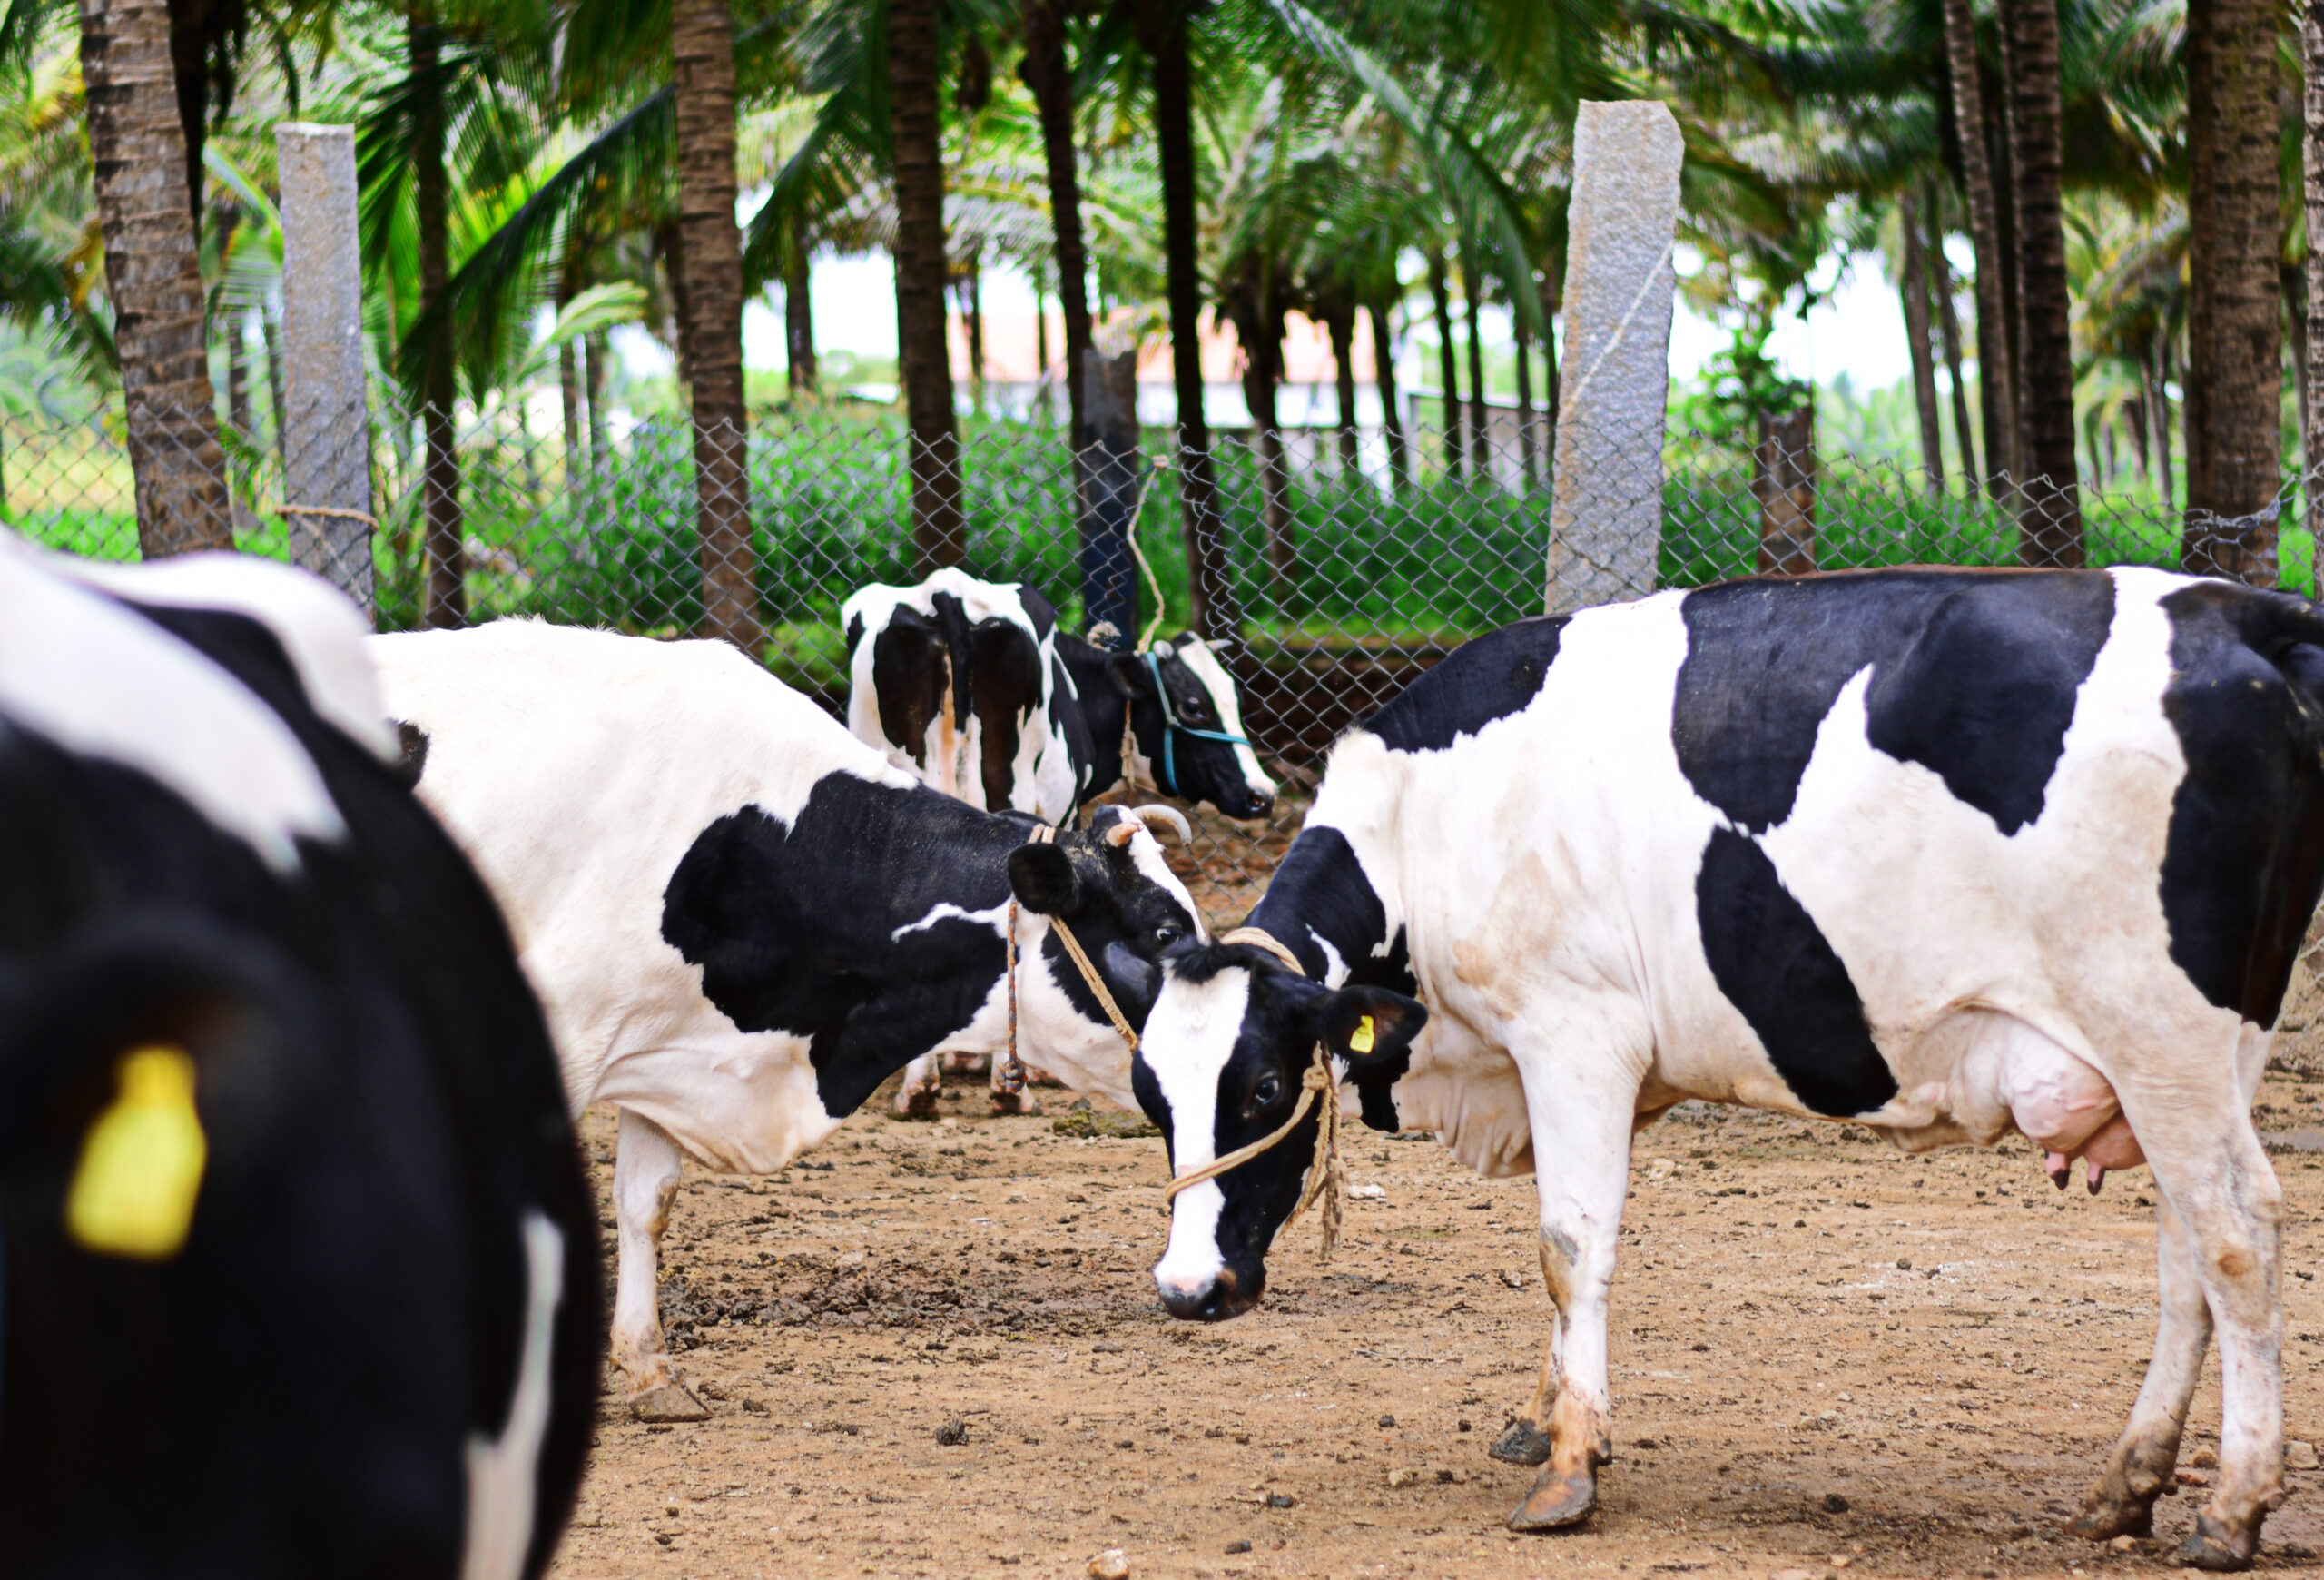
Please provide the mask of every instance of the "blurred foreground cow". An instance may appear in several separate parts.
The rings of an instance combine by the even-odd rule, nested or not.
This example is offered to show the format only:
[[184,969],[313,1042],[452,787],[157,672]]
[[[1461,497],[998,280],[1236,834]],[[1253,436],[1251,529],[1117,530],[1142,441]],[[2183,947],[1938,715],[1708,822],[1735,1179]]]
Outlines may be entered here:
[[545,1029],[486,889],[390,769],[359,615],[321,583],[282,567],[223,556],[143,568],[101,568],[43,557],[0,534],[0,1567],[12,1575],[455,1576],[509,1580],[544,1568],[578,1479],[597,1392],[596,1231]]
[[1901,571],[1728,585],[1514,626],[1465,646],[1337,746],[1314,810],[1242,939],[1173,952],[1137,1072],[1141,1101],[1167,1134],[1180,1182],[1158,1288],[1177,1316],[1227,1318],[1261,1298],[1267,1246],[1296,1200],[1316,1126],[1300,1096],[1314,1049],[1329,1050],[1371,1125],[1430,1129],[1486,1174],[1538,1174],[1541,1260],[1557,1314],[1539,1392],[1496,1453],[1546,1467],[1510,1524],[1541,1530],[1584,1519],[1611,1445],[1605,1325],[1633,1130],[1689,1097],[1865,1123],[1911,1151],[2024,1132],[2050,1152],[2053,1175],[2152,1164],[2159,1200],[2160,1321],[2154,1353],[2128,1425],[2073,1530],[2092,1539],[2145,1530],[2171,1473],[2208,1338],[2219,1336],[2225,1390],[2219,1484],[2181,1555],[2204,1568],[2248,1565],[2282,1484],[2279,1187],[2249,1116],[2291,964],[2324,878],[2324,618],[2303,598],[2137,569],[2104,573]]
[[573,1112],[603,1100],[621,1108],[615,1193],[621,1244],[613,1346],[642,1417],[681,1419],[704,1415],[672,1368],[657,1314],[658,1244],[680,1177],[680,1149],[727,1173],[771,1173],[829,1135],[889,1076],[923,1053],[1021,1051],[1080,1086],[1129,1102],[1129,1051],[1055,923],[1066,923],[1108,997],[1134,1026],[1152,1002],[1162,949],[1200,933],[1191,901],[1137,816],[1108,807],[1091,828],[1040,842],[1031,818],[986,813],[918,784],[735,649],[719,642],[665,642],[507,620],[472,631],[375,637],[387,707],[404,725],[423,798],[443,817],[499,896],[555,1032]]

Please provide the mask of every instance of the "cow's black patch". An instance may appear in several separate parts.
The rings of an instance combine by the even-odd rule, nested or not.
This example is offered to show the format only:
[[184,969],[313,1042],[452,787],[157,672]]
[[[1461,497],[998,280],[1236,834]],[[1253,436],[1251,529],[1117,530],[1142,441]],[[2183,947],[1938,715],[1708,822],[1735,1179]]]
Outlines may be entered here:
[[1715,830],[1705,850],[1696,883],[1699,923],[1715,981],[1759,1037],[1776,1068],[1804,1104],[1817,1113],[1838,1116],[1866,1112],[1889,1101],[1899,1088],[1870,1035],[1860,999],[1844,964],[1807,911],[1784,885],[1772,863],[1752,837],[1723,828]]
[[416,788],[423,775],[430,743],[428,733],[410,721],[393,721],[398,736],[399,760],[392,769],[407,787]]
[[[1004,944],[995,923],[936,911],[992,912],[1009,902],[1008,857],[1029,835],[1025,818],[990,815],[922,786],[895,787],[835,772],[818,782],[791,825],[753,805],[715,820],[687,849],[665,888],[662,936],[703,973],[703,993],[741,1031],[785,1032],[808,1038],[821,1100],[832,1116],[850,1114],[891,1073],[970,1022],[1005,971]],[[1069,924],[1102,972],[1107,946],[1118,943],[1151,961],[1191,927],[1192,919],[1170,894],[1138,874],[1129,854],[1087,831],[1059,837],[1082,880]],[[1097,1025],[1107,1018],[1053,933],[1043,950],[1074,1008]],[[1138,983],[1108,982],[1117,997],[1135,996]]]
[[1426,672],[1363,725],[1393,750],[1410,752],[1447,749],[1463,736],[1473,736],[1493,721],[1523,710],[1539,692],[1558,651],[1567,616],[1530,617],[1466,643]]
[[946,661],[946,637],[938,623],[910,609],[898,607],[873,639],[873,686],[881,728],[886,737],[925,768],[929,727],[943,715],[950,677]]
[[2174,798],[2160,884],[2172,959],[2210,1002],[2261,1026],[2273,1026],[2299,947],[2324,881],[2324,624],[2314,607],[2296,597],[2207,581],[2164,598],[2172,630],[2172,676],[2162,702],[2188,765]]
[[1848,680],[1869,667],[1867,735],[1876,749],[1936,772],[1955,797],[1985,813],[2006,835],[2038,818],[2079,693],[2112,627],[2114,584],[2104,573],[2035,576],[2008,572],[1893,571],[1805,579],[1753,579],[1691,592],[1681,606],[1689,638],[1674,696],[1672,730],[1680,766],[1698,793],[1743,829],[1763,832],[1787,818],[1822,723]]
[[1033,637],[1013,621],[997,616],[976,623],[966,635],[972,683],[970,710],[982,725],[980,774],[988,808],[999,809],[1009,805],[1017,755],[1024,724],[1039,703],[1043,680],[1041,654]]

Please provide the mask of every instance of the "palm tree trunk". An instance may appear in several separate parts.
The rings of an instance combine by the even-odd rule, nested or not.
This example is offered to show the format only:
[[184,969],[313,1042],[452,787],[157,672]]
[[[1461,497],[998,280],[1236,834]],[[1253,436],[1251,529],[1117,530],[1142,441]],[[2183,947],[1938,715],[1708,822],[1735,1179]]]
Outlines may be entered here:
[[2174,488],[2170,405],[2167,386],[2170,376],[2170,337],[2167,330],[2157,330],[2142,365],[2142,373],[2147,383],[2147,409],[2152,430],[2155,462],[2155,478],[2158,493],[2166,510],[2171,508]]
[[1388,323],[1389,306],[1376,301],[1368,307],[1375,366],[1375,377],[1383,410],[1392,490],[1401,497],[1410,482],[1410,461],[1397,385],[1392,337]]
[[1542,345],[1544,370],[1544,406],[1543,447],[1552,481],[1556,461],[1557,434],[1561,405],[1561,378],[1557,349],[1556,322],[1561,303],[1564,255],[1561,248],[1548,262],[1539,290],[1545,331]]
[[1440,378],[1442,392],[1444,461],[1447,477],[1457,483],[1462,479],[1464,468],[1462,432],[1464,422],[1458,385],[1457,366],[1445,263],[1441,249],[1432,249],[1428,254],[1428,279],[1439,342]]
[[1530,359],[1530,335],[1522,315],[1512,311],[1515,357],[1516,417],[1520,445],[1523,487],[1529,493],[1538,487],[1538,461],[1533,419]]
[[1931,324],[1918,213],[1909,191],[1899,198],[1898,222],[1902,235],[1899,287],[1906,331],[1926,486],[1932,499],[1941,495],[1944,473],[1939,409],[1935,390]]
[[[2003,282],[2004,266],[1998,210],[1985,134],[1987,120],[1970,0],[1945,0],[1945,44],[1975,267],[1976,328],[1988,491],[1996,503],[2004,497],[2003,475],[2011,470],[2015,413],[2011,395],[2015,382],[2007,353]],[[1970,453],[1964,446],[1965,465]]]
[[747,419],[743,372],[741,238],[736,218],[734,84],[732,21],[726,0],[674,0],[672,14],[675,128],[679,167],[680,253],[694,437],[698,548],[703,581],[703,635],[728,641],[755,657],[763,645],[757,606],[757,567],[750,520],[747,468]]
[[1482,369],[1481,330],[1482,292],[1471,248],[1464,245],[1460,255],[1462,281],[1466,307],[1469,393],[1467,427],[1473,466],[1479,482],[1491,481],[1492,473],[1491,442],[1488,429],[1490,415]]
[[1086,443],[1081,369],[1092,342],[1091,315],[1087,297],[1088,260],[1082,223],[1074,130],[1074,106],[1062,20],[1053,0],[1026,0],[1021,12],[1025,50],[1021,74],[1034,94],[1040,120],[1049,184],[1059,303],[1063,322],[1070,445],[1078,456]]
[[272,440],[278,468],[286,463],[287,405],[278,326],[272,312],[263,306],[259,311],[261,341],[266,359],[268,392],[272,427]]
[[[424,627],[452,629],[467,624],[466,558],[454,421],[456,368],[448,317],[438,323],[436,344],[428,349],[421,387],[423,439],[422,490],[426,576],[421,617]],[[438,99],[420,119],[413,153],[422,316],[441,297],[449,281],[448,175],[445,167],[447,133]],[[414,80],[432,79],[438,67],[441,35],[431,10],[423,4],[408,15],[407,34],[409,72]]]
[[1959,463],[1964,475],[1973,479],[1979,477],[1962,360],[1962,340],[1955,301],[1955,289],[1944,249],[1945,232],[1941,220],[1940,192],[1933,179],[1927,186],[1929,228],[1925,250],[1951,387],[1951,399]]
[[965,552],[957,432],[945,300],[947,268],[938,82],[940,46],[936,0],[891,0],[887,30],[897,225],[894,249],[900,351],[910,438],[916,578],[960,561]]
[[1338,459],[1343,483],[1352,484],[1360,475],[1361,463],[1355,371],[1354,364],[1355,306],[1352,293],[1334,297],[1324,317],[1334,352]]
[[601,330],[586,338],[585,355],[590,459],[591,472],[601,479],[609,461],[610,447],[609,415],[604,404],[608,382],[609,347],[606,333]]
[[2063,228],[2060,57],[2056,0],[2003,0],[2011,44],[2014,182],[2022,329],[2019,342],[2024,398],[2020,424],[2027,479],[2019,509],[2021,561],[2029,565],[2078,568],[2084,563],[2074,423],[2069,289]]
[[86,90],[87,121],[134,479],[140,551],[146,558],[234,546],[207,359],[195,212],[186,200],[187,153],[172,69],[170,14],[163,0],[80,0],[81,58]]
[[2301,9],[2300,32],[2303,74],[2303,195],[2309,246],[2305,282],[2305,306],[2309,330],[2304,349],[2303,464],[2302,495],[2310,535],[2324,532],[2324,421],[2319,421],[2319,394],[2324,394],[2324,335],[2315,331],[2324,327],[2324,0],[2306,0]]
[[987,415],[984,330],[981,305],[980,251],[971,246],[963,265],[959,284],[960,311],[968,355],[971,412],[980,417]]
[[818,387],[818,370],[812,323],[811,261],[803,219],[793,218],[783,260],[787,378],[792,398],[813,394]]
[[1193,126],[1187,11],[1183,0],[1143,0],[1138,31],[1153,63],[1157,143],[1163,185],[1166,277],[1177,417],[1180,498],[1189,574],[1191,623],[1196,634],[1214,640],[1234,638],[1240,625],[1228,573],[1207,426],[1200,357],[1199,325],[1202,290],[1197,260],[1198,197]]
[[576,484],[585,472],[586,454],[586,440],[582,401],[580,356],[570,340],[558,348],[558,375],[566,487]]
[[2263,586],[2274,586],[2278,571],[2275,522],[2259,515],[2276,497],[2280,483],[2280,311],[2276,271],[2280,236],[2274,10],[2260,0],[2197,0],[2189,6],[2187,40],[2191,231],[2188,373],[2185,405],[2188,478],[2181,568]]

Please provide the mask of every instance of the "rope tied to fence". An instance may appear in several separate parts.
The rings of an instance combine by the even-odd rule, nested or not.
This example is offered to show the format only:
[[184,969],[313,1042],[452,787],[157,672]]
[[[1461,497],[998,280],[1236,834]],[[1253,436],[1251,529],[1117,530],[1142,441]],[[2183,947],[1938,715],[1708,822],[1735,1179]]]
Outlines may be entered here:
[[[1340,1113],[1336,1083],[1324,1044],[1319,1040],[1314,1045],[1312,1062],[1302,1074],[1301,1093],[1289,1118],[1273,1132],[1199,1167],[1177,1174],[1165,1189],[1164,1205],[1166,1211],[1179,1192],[1216,1178],[1260,1156],[1286,1139],[1321,1101],[1316,1148],[1297,1203],[1283,1225],[1286,1229],[1320,1199],[1321,1257],[1328,1262],[1339,1239],[1345,1191],[1344,1170],[1339,1147]],[[1218,943],[1251,944],[1271,953],[1296,975],[1305,976],[1305,969],[1290,950],[1264,930],[1245,925],[1221,934]]]
[[[1001,1090],[1012,1095],[1022,1091],[1027,1082],[1027,1071],[1019,1052],[1018,962],[1016,933],[1019,905],[1013,895],[1009,905],[1005,939],[1008,1014],[1008,1043],[1000,1074]],[[1049,923],[1131,1055],[1140,1048],[1138,1035],[1121,1011],[1113,994],[1063,917],[1050,916]],[[1030,835],[1030,844],[1053,844],[1058,831],[1052,825],[1037,823]]]

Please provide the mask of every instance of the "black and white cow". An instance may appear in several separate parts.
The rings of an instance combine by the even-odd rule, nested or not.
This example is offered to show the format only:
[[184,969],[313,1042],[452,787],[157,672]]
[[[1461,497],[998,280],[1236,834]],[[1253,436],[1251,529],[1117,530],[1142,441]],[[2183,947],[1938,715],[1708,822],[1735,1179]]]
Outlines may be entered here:
[[[1302,962],[1301,976],[1248,943],[1173,951],[1136,1071],[1139,1095],[1184,1174],[1282,1124],[1318,1040],[1336,1056],[1369,1124],[1431,1129],[1485,1174],[1537,1173],[1541,1268],[1557,1312],[1540,1390],[1500,1453],[1546,1466],[1510,1524],[1541,1530],[1585,1518],[1610,1447],[1606,1314],[1633,1130],[1689,1097],[1864,1123],[1910,1150],[2024,1133],[2051,1153],[2053,1172],[2152,1164],[2160,1203],[2160,1322],[2154,1354],[2128,1425],[2073,1531],[2093,1539],[2144,1529],[2171,1470],[2209,1334],[2218,1332],[2225,1384],[2219,1483],[2182,1554],[2203,1567],[2248,1564],[2265,1514],[2282,1496],[2279,1187],[2249,1117],[2290,969],[2324,879],[2324,617],[2302,598],[2137,568],[2105,573],[1897,571],[1731,584],[1515,626],[1465,646],[1336,747],[1311,815],[1252,920]],[[1277,1148],[1177,1197],[1158,1289],[1176,1315],[1226,1318],[1260,1299],[1269,1240],[1295,1201],[1315,1124]]]
[[848,725],[856,736],[922,781],[985,808],[1012,807],[1059,824],[1121,780],[1127,754],[1134,783],[1245,819],[1266,816],[1277,792],[1244,736],[1236,685],[1207,642],[1188,634],[1158,643],[1144,654],[1122,654],[1059,630],[1054,606],[1030,584],[995,585],[946,568],[916,587],[871,586],[852,595],[841,611],[852,657]]
[[[1243,735],[1236,684],[1206,642],[1186,635],[1137,656],[1117,652],[1059,630],[1054,607],[1030,584],[994,585],[946,568],[915,587],[876,585],[859,590],[842,609],[851,651],[850,730],[921,781],[982,807],[1011,807],[1060,825],[1129,774],[1132,785],[1215,806],[1236,818],[1263,817],[1272,809],[1275,790]],[[912,1062],[894,1100],[899,1114],[934,1114],[943,1071],[932,1054]],[[1009,1091],[998,1064],[990,1071],[991,1103],[997,1112],[1039,1112],[1029,1091]]]
[[363,648],[362,618],[321,581],[231,555],[113,568],[46,557],[0,533],[0,1511],[10,1575],[440,1575],[510,1580],[545,1569],[580,1476],[598,1389],[597,1231],[546,1029],[485,886],[397,776]]
[[890,1075],[921,1054],[1006,1050],[1010,1012],[1004,938],[1015,924],[1017,1023],[1022,1053],[1082,1087],[1130,1101],[1128,1052],[1050,923],[1067,920],[1126,1014],[1140,1022],[1157,984],[1159,952],[1202,931],[1190,898],[1137,815],[1108,807],[1091,828],[1030,844],[1031,818],[985,813],[916,782],[737,651],[719,642],[663,642],[509,620],[473,630],[374,638],[387,706],[424,760],[418,789],[478,864],[506,911],[558,1045],[571,1111],[605,1101],[621,1109],[615,1192],[621,1251],[612,1344],[642,1417],[686,1419],[703,1413],[673,1368],[657,1318],[658,1247],[684,1152],[724,1172],[771,1173],[829,1135]]

